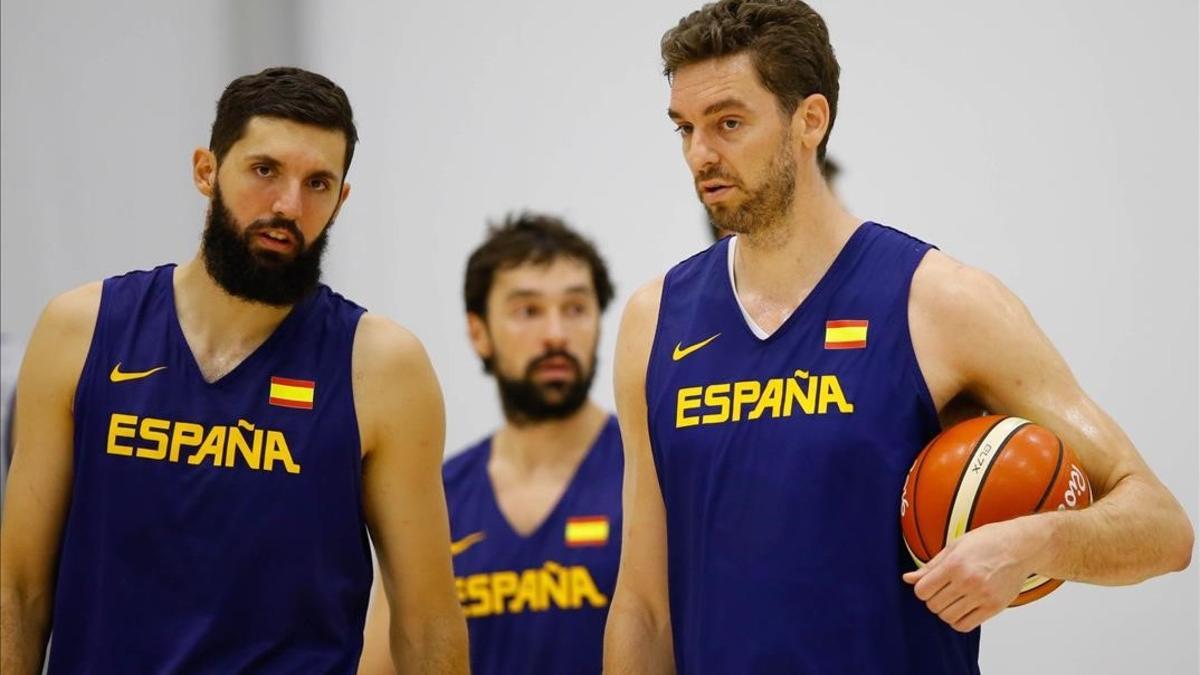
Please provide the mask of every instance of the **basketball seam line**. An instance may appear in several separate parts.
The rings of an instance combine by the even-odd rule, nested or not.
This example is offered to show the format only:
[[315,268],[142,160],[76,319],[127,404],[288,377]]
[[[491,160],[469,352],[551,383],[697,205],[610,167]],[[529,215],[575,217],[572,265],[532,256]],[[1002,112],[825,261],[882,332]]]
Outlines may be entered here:
[[[1048,497],[1061,472],[1065,455],[1062,440],[1056,436],[1058,443],[1058,455],[1055,470],[1052,475],[1051,479],[1038,503],[1035,507],[1033,513],[1038,513]],[[1047,584],[1055,580],[1044,575],[1034,572],[1025,581],[1017,599],[1021,600],[1024,595],[1031,593],[1041,588]],[[1024,588],[1024,584],[1027,584],[1029,580],[1038,576],[1042,577],[1041,581],[1028,588]]]
[[1044,492],[1034,509],[1033,513],[1039,513],[1046,500],[1050,494],[1052,489],[1058,478],[1063,465],[1064,453],[1062,440],[1058,438],[1058,456],[1055,470],[1052,475],[1051,479]]
[[948,545],[949,541],[950,529],[953,518],[954,507],[964,478],[971,465],[970,460],[978,450],[980,444],[986,439],[993,429],[1005,420],[1007,416],[1001,416],[976,440],[967,456],[967,460],[964,465],[956,482],[954,491],[950,498],[948,511],[944,522],[942,547],[943,549]]
[[982,494],[986,487],[988,477],[998,461],[1000,455],[1014,437],[1024,428],[1030,424],[1027,422],[1016,427],[1002,440],[987,467],[981,479],[977,490],[967,515],[966,526],[968,531],[974,527],[973,519]]
[[[927,457],[924,451],[922,451],[918,465],[914,473],[913,482],[912,508],[913,512],[914,525],[922,551],[922,556],[927,563],[931,558],[930,549],[924,539],[917,510],[917,494],[919,494],[919,483],[920,475]],[[933,443],[932,439],[926,449]]]

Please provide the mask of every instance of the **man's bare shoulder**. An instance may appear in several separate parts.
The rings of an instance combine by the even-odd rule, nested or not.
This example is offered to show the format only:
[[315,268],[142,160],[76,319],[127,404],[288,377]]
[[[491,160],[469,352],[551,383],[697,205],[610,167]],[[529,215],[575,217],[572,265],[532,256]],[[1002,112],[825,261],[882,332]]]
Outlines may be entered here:
[[31,347],[38,342],[46,343],[62,356],[86,356],[98,318],[101,301],[103,282],[97,281],[83,285],[62,293],[50,300],[43,311],[31,340]]
[[660,306],[663,286],[663,277],[658,277],[637,289],[627,302],[622,319],[617,342],[617,351],[615,362],[614,381],[618,389],[626,388],[631,391],[638,390],[643,382],[655,334]]
[[94,325],[99,312],[103,285],[103,281],[94,281],[64,292],[51,299],[44,310],[42,321],[49,322],[50,325],[71,329],[89,328]]
[[940,251],[931,250],[920,263],[913,277],[910,301],[916,315],[931,318],[945,329],[954,330],[968,327],[963,322],[992,321],[1007,321],[1024,315],[1026,311],[1022,303],[999,279],[987,272],[967,265]]
[[659,276],[638,288],[628,300],[625,308],[624,321],[642,324],[648,322],[652,326],[657,317],[660,306],[665,276]]
[[[364,453],[397,446],[400,437],[397,430],[406,429],[410,439],[421,437],[420,428],[429,425],[440,429],[443,422],[443,404],[440,387],[429,358],[422,344],[412,332],[382,315],[367,313],[360,318],[355,337],[352,360],[352,382]],[[432,453],[440,460],[442,449],[440,440],[428,444]]]
[[919,363],[936,404],[942,407],[965,391],[970,391],[974,400],[983,405],[995,405],[997,400],[991,394],[999,371],[1015,371],[1021,360],[1046,342],[1024,304],[993,275],[962,263],[938,251],[930,251],[914,274],[909,305],[910,332]]
[[356,332],[354,342],[354,359],[356,372],[360,363],[368,370],[374,371],[411,368],[428,362],[428,358],[421,342],[411,331],[392,320],[381,315],[368,312],[361,317]]
[[442,395],[430,358],[421,343],[411,331],[387,317],[368,312],[359,319],[359,326],[354,335],[354,352],[351,362],[354,397],[361,419],[372,418],[381,423],[395,422],[391,412],[398,401],[406,401],[408,406],[417,398],[440,402]]
[[43,310],[25,351],[18,389],[41,390],[47,395],[62,396],[65,401],[71,398],[87,357],[96,327],[101,300],[102,282],[92,282],[63,293],[53,298]]

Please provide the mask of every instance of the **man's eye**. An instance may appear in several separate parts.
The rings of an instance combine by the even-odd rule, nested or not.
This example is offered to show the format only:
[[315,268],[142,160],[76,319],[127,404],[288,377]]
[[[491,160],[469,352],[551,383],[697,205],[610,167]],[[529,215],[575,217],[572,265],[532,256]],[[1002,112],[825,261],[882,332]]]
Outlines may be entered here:
[[740,120],[734,119],[726,119],[721,122],[723,128],[727,130],[734,130],[740,127]]
[[262,177],[266,177],[270,176],[273,172],[271,168],[265,165],[257,165],[253,167],[254,172]]
[[682,136],[689,136],[693,128],[689,125],[680,125],[675,127],[674,131]]

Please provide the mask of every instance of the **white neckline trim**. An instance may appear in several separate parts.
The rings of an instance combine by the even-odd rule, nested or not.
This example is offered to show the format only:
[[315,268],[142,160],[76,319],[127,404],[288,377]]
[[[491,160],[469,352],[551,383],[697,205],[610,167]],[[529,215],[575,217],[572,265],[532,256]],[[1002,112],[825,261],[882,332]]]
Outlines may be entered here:
[[735,253],[735,249],[737,242],[737,236],[735,235],[730,237],[728,245],[727,264],[730,287],[736,304],[747,326],[754,335],[760,340],[766,340],[770,335],[767,331],[763,330],[752,318],[742,303],[738,295],[734,267]]

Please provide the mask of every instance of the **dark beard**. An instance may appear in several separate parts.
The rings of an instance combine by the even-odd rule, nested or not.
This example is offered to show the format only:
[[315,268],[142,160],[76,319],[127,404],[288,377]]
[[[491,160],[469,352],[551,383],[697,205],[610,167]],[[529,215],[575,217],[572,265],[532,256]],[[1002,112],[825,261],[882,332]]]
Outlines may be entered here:
[[[728,207],[718,204],[705,206],[711,221],[721,229],[740,234],[747,234],[766,229],[783,217],[791,207],[794,196],[796,171],[795,162],[790,153],[790,133],[785,133],[762,187],[750,194],[742,204],[736,207]],[[697,183],[716,178],[736,179],[724,173],[719,166],[698,176]]]
[[[562,350],[551,350],[529,363],[523,378],[517,379],[507,378],[496,368],[495,375],[505,416],[511,423],[519,425],[567,418],[579,410],[587,400],[596,368],[594,357],[592,369],[585,373],[577,358]],[[576,378],[569,382],[539,384],[532,378],[539,364],[552,357],[561,357],[571,362]]]
[[[280,218],[254,221],[239,234],[234,218],[222,200],[220,189],[215,187],[202,240],[202,254],[207,272],[229,294],[242,299],[278,307],[284,307],[296,304],[316,288],[321,278],[321,261],[326,248],[328,232],[333,220],[328,223],[321,235],[308,245],[295,222]],[[297,240],[299,251],[291,259],[272,251],[252,251],[251,242],[264,229],[277,229],[287,230]]]

